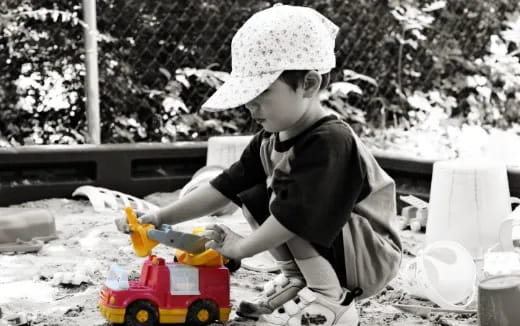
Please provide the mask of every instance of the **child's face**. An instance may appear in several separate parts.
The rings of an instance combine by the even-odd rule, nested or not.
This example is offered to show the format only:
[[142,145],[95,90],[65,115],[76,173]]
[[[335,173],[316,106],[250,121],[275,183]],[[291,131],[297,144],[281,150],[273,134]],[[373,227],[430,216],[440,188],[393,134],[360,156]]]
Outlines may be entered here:
[[288,130],[302,117],[305,112],[307,102],[303,95],[303,90],[301,86],[295,91],[287,84],[278,78],[269,88],[257,97],[245,105],[250,112],[253,119],[267,131],[272,132],[278,132]]

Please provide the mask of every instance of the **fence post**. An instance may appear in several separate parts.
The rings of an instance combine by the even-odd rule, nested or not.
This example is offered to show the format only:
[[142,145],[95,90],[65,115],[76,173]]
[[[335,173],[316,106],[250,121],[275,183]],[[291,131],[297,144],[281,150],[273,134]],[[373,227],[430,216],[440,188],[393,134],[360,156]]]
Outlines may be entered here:
[[88,127],[88,143],[101,144],[100,129],[99,89],[98,72],[97,33],[96,16],[96,0],[83,0],[83,5],[84,21],[86,22],[85,33],[85,52],[86,74],[86,103]]

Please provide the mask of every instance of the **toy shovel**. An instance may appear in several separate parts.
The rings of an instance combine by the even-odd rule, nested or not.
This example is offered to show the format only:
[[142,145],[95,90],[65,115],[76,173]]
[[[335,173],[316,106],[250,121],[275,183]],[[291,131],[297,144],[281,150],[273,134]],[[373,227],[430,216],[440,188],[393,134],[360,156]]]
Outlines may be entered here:
[[136,254],[141,257],[149,256],[151,254],[151,250],[158,244],[158,242],[149,238],[147,232],[155,228],[152,224],[140,224],[131,206],[125,207],[125,212],[127,216],[128,223],[131,231],[131,239],[134,250]]
[[150,224],[140,224],[132,208],[127,206],[125,210],[128,222],[131,231],[131,239],[135,253],[140,257],[149,256],[153,248],[160,243],[172,247],[185,251],[192,254],[198,254],[206,251],[205,244],[209,239],[194,234],[176,231],[172,230],[170,225],[166,224],[162,225],[160,230],[155,229],[154,225]]
[[161,230],[152,229],[148,230],[148,238],[152,239],[162,244],[182,250],[192,254],[200,254],[206,250],[205,245],[209,240],[209,239],[195,234],[176,231],[172,230],[170,225],[166,224],[161,225]]

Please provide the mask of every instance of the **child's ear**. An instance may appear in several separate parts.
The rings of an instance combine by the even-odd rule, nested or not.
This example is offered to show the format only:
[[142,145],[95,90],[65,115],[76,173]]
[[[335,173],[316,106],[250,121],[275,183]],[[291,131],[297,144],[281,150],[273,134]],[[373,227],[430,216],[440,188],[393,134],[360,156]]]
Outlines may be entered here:
[[316,71],[312,70],[311,70],[304,76],[303,85],[303,97],[306,98],[310,98],[312,97],[319,91],[322,79],[321,75]]

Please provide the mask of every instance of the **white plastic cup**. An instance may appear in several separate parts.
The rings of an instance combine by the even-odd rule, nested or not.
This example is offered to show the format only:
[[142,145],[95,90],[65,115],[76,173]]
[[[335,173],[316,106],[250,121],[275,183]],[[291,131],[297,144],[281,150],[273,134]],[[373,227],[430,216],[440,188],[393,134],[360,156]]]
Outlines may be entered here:
[[411,263],[405,269],[407,291],[412,295],[422,298],[430,300],[443,308],[450,309],[458,309],[467,307],[473,300],[475,295],[476,274],[476,266],[471,255],[463,246],[456,242],[452,241],[439,241],[429,245],[417,255]]
[[[520,204],[506,219],[502,221],[499,230],[499,247],[504,251],[515,251],[515,244],[520,238]],[[520,199],[516,198],[512,198],[512,202],[516,203],[520,203]]]
[[483,259],[484,254],[487,250],[498,242],[500,224],[511,212],[510,198],[506,167],[503,163],[480,159],[458,159],[454,160],[442,161],[434,163],[427,224],[426,229],[426,244],[444,240],[457,241],[470,251],[474,259]]

